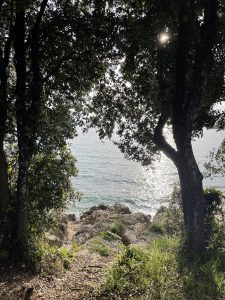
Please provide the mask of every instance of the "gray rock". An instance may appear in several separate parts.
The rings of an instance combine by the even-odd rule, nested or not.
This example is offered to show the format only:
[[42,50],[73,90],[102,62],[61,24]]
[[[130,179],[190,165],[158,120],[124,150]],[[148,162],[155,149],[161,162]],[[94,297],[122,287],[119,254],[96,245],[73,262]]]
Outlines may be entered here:
[[122,240],[122,243],[127,246],[136,242],[137,240],[137,238],[134,232],[128,231],[126,232],[121,236]]
[[126,206],[121,204],[115,204],[111,206],[101,205],[92,207],[89,211],[85,212],[80,218],[81,220],[85,222],[85,224],[92,224],[97,221],[104,219],[113,214],[121,214],[119,215],[127,214],[131,214],[131,213],[130,209]]
[[66,215],[68,219],[68,221],[75,222],[76,221],[76,217],[75,214],[68,214]]
[[45,233],[45,238],[49,244],[50,246],[54,246],[61,247],[63,245],[63,241],[59,238],[53,234],[51,234],[48,232]]
[[128,209],[130,208],[126,206],[121,204],[115,204],[113,205],[111,210],[116,213],[119,214],[130,214],[132,213],[130,209]]
[[165,206],[161,206],[157,211],[155,215],[156,216],[167,211],[169,209]]
[[151,222],[151,216],[139,212],[135,213],[131,213],[128,207],[118,204],[115,205],[101,208],[101,206],[95,207],[90,210],[82,216],[82,221],[79,223],[81,224],[79,228],[76,232],[74,237],[75,241],[82,244],[87,242],[90,239],[98,235],[103,232],[110,231],[117,227],[122,229],[121,233],[115,232],[120,235],[124,244],[127,245],[137,242],[137,239],[141,240],[146,239],[145,237],[148,233],[148,229]]
[[124,218],[124,219],[123,223],[128,226],[131,225],[133,225],[137,223],[148,224],[150,224],[151,220],[151,216],[150,215],[146,215],[140,212],[136,212],[138,213],[133,213],[129,215],[126,215]]

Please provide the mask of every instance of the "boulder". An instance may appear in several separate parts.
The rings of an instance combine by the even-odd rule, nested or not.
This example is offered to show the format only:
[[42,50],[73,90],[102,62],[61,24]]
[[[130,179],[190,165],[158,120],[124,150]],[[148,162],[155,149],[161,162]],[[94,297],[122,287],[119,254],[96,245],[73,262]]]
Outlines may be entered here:
[[115,204],[111,206],[103,205],[101,205],[92,207],[89,211],[85,212],[80,218],[85,224],[94,224],[94,223],[102,220],[108,217],[108,216],[115,215],[131,214],[131,213],[130,209],[126,206],[121,204]]
[[110,215],[110,212],[106,210],[103,210],[97,209],[93,211],[92,214],[91,214],[84,218],[83,219],[84,224],[93,224],[97,222],[101,221]]
[[[140,212],[132,213],[129,208],[120,204],[116,204],[112,206],[108,206],[102,205],[97,207],[93,207],[87,212],[82,215],[79,229],[75,233],[74,238],[76,242],[81,244],[85,243],[90,239],[104,232],[113,232],[120,235],[122,240],[125,245],[136,243],[138,239],[141,239],[148,234],[148,229],[151,222],[151,215],[146,215]],[[122,228],[122,232],[115,232],[115,230],[120,230],[118,229]]]
[[54,246],[61,247],[63,244],[63,240],[62,240],[55,235],[53,234],[51,234],[48,232],[45,233],[45,238],[49,244],[50,246]]
[[117,214],[130,214],[132,213],[130,209],[128,209],[130,208],[126,206],[121,204],[115,204],[111,207],[111,211]]
[[75,222],[76,221],[76,217],[75,214],[68,214],[66,215],[68,219],[68,221]]
[[137,223],[148,224],[150,224],[151,220],[151,216],[150,215],[146,215],[140,212],[135,212],[137,213],[133,213],[129,215],[126,215],[124,218],[123,223],[128,226],[131,225],[133,225]]
[[122,233],[121,240],[122,238],[122,243],[127,246],[129,246],[131,244],[135,243],[137,240],[137,238],[134,232],[130,231],[126,231],[123,235]]

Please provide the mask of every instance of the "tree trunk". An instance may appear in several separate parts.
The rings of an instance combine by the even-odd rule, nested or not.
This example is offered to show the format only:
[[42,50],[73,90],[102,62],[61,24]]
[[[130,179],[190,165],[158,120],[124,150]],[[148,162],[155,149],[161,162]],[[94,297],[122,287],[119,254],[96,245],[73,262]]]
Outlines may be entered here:
[[[15,230],[14,238],[15,236],[14,245],[14,255],[16,254],[18,260],[23,260],[26,254],[28,237],[28,180],[28,175],[29,159],[26,153],[26,149],[26,145],[20,145],[19,164],[19,170],[17,184],[17,202]],[[25,149],[21,149],[23,146]]]
[[29,170],[30,162],[34,152],[36,135],[40,106],[40,97],[41,88],[40,77],[39,52],[40,24],[47,5],[48,0],[43,0],[40,6],[40,10],[38,14],[34,25],[30,32],[30,36],[31,40],[27,40],[30,47],[30,53],[32,77],[31,94],[31,99],[27,99],[26,88],[26,64],[25,41],[25,0],[17,0],[16,3],[15,40],[15,53],[17,78],[16,87],[16,105],[17,131],[19,154],[19,170],[17,184],[17,200],[16,225],[14,228],[14,235],[15,239],[14,248],[17,254],[18,259],[23,260],[27,250],[28,232],[28,188]]
[[[6,132],[7,111],[8,107],[7,90],[8,77],[7,72],[11,48],[12,36],[12,23],[10,26],[10,33],[8,38],[5,43],[4,51],[0,47],[0,221],[2,226],[5,222],[7,217],[7,213],[9,201],[9,195],[8,174],[7,162],[4,148],[4,143]],[[1,231],[3,234],[3,227],[1,226]]]
[[6,217],[5,213],[7,210],[7,206],[9,202],[9,195],[8,178],[8,174],[6,158],[4,148],[4,141],[6,130],[7,108],[7,86],[6,71],[3,65],[3,63],[1,63],[0,70],[1,68],[0,75],[0,128],[0,217],[2,221]]
[[3,147],[1,147],[0,152],[0,213],[1,223],[3,220],[3,223],[6,216],[7,208],[9,201],[9,195],[8,178],[7,163],[4,150],[3,151]]
[[193,153],[187,152],[185,156],[185,153],[180,153],[180,162],[178,165],[178,171],[180,182],[181,189],[182,203],[184,215],[184,219],[187,236],[187,244],[189,251],[193,254],[200,254],[204,252],[206,247],[205,216],[205,204],[203,188],[202,181],[203,177],[199,169],[194,157]]
[[23,260],[27,249],[27,233],[28,222],[27,218],[28,190],[28,168],[29,164],[28,149],[28,144],[27,139],[29,135],[28,120],[26,97],[26,71],[25,38],[25,0],[17,0],[16,3],[15,35],[15,40],[14,44],[15,48],[15,62],[17,79],[16,82],[16,109],[17,131],[19,154],[19,169],[17,183],[17,198],[15,222],[12,233],[13,243],[13,254],[17,256],[16,259]]
[[154,140],[159,149],[163,151],[165,155],[173,161],[178,171],[180,182],[182,201],[182,206],[186,231],[187,246],[189,251],[193,254],[200,254],[204,252],[206,248],[207,236],[206,236],[205,213],[205,202],[202,182],[203,178],[195,159],[191,143],[191,121],[189,117],[186,118],[180,113],[173,124],[173,134],[177,150],[167,143],[167,142],[163,135],[163,129],[167,120],[165,117],[161,116],[155,129]]
[[187,236],[187,244],[189,251],[193,254],[200,254],[204,252],[206,248],[206,237],[205,214],[205,204],[203,186],[202,182],[203,178],[196,161],[194,155],[191,142],[191,121],[190,114],[186,114],[186,118],[180,114],[173,126],[174,139],[177,147],[177,155],[176,168],[177,166],[180,182],[184,220]]

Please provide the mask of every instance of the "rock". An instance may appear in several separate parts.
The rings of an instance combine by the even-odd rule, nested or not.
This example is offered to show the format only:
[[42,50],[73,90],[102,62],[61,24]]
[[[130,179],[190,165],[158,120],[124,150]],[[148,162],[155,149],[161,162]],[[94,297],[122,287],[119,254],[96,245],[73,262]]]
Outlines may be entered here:
[[129,231],[125,232],[121,237],[122,239],[122,243],[127,246],[131,244],[136,242],[137,239],[135,234],[133,232]]
[[157,211],[155,215],[156,216],[167,211],[168,210],[166,206],[161,206]]
[[[140,212],[135,213],[131,213],[130,208],[120,204],[116,204],[112,206],[107,206],[103,205],[96,207],[92,207],[88,212],[84,213],[81,217],[80,227],[75,234],[74,238],[76,242],[83,244],[87,242],[90,239],[102,233],[107,231],[115,233],[121,237],[124,244],[128,245],[137,242],[137,240],[145,240],[148,233],[148,229],[151,222],[151,215],[146,215]],[[116,232],[121,229],[119,228],[123,228],[121,232]]]
[[121,215],[126,214],[131,214],[131,213],[130,209],[126,206],[121,204],[115,204],[111,206],[101,205],[92,207],[89,211],[85,212],[80,218],[86,224],[92,224],[97,221],[102,220],[105,218],[106,218],[111,215],[117,214]]
[[153,219],[153,223],[164,223],[166,218],[166,213],[167,215],[168,209],[164,206],[163,206],[159,208],[156,213]]
[[143,235],[144,232],[148,226],[145,225],[147,224],[138,223],[136,225],[135,223],[133,230],[136,236],[137,237],[141,237],[139,236]]
[[76,217],[75,214],[68,214],[66,215],[68,219],[68,221],[76,222],[74,221],[76,221]]
[[130,208],[126,206],[121,204],[114,204],[112,207],[112,211],[118,214],[130,214],[132,213],[130,209],[128,209]]
[[82,220],[89,216],[93,214],[94,211],[99,210],[107,210],[108,208],[108,206],[104,205],[99,205],[98,207],[94,206],[92,207],[86,212],[81,215],[80,218]]
[[51,234],[48,232],[45,233],[45,238],[49,244],[50,246],[54,246],[61,247],[63,245],[63,241],[59,238],[53,234]]
[[105,210],[102,210],[98,209],[100,210],[95,210],[89,215],[85,218],[84,219],[84,224],[93,224],[98,221],[98,222],[104,219],[110,215],[110,212]]
[[69,220],[69,219],[68,215],[64,214],[62,214],[61,216],[60,214],[59,221],[61,224],[67,224]]
[[150,224],[151,220],[151,216],[150,215],[146,215],[140,212],[136,212],[138,213],[133,213],[129,215],[126,215],[124,218],[123,223],[128,226],[129,225],[133,225],[137,223],[148,224]]

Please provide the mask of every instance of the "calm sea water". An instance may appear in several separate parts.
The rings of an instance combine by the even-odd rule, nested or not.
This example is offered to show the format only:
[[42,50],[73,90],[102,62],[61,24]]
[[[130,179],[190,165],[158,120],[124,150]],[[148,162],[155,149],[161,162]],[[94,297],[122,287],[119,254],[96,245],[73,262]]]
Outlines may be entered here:
[[[105,140],[104,142],[100,141],[94,129],[85,134],[80,133],[71,143],[71,148],[78,161],[77,164],[79,171],[78,177],[72,179],[74,185],[77,190],[84,194],[80,202],[76,202],[74,207],[70,209],[79,215],[94,205],[97,205],[102,203],[106,204],[121,203],[130,207],[132,211],[141,211],[146,213],[153,214],[163,204],[165,204],[175,185],[178,181],[177,172],[172,162],[163,155],[150,167],[144,167],[139,163],[132,161],[126,160],[123,155],[111,141]],[[203,169],[203,164],[207,159],[209,152],[215,147],[219,146],[225,136],[224,132],[217,132],[214,130],[204,131],[204,137],[193,142],[193,148],[202,171]],[[221,176],[217,176],[212,179],[204,179],[204,186],[216,186],[225,191],[225,181]],[[170,133],[168,133],[168,138],[170,137]]]

